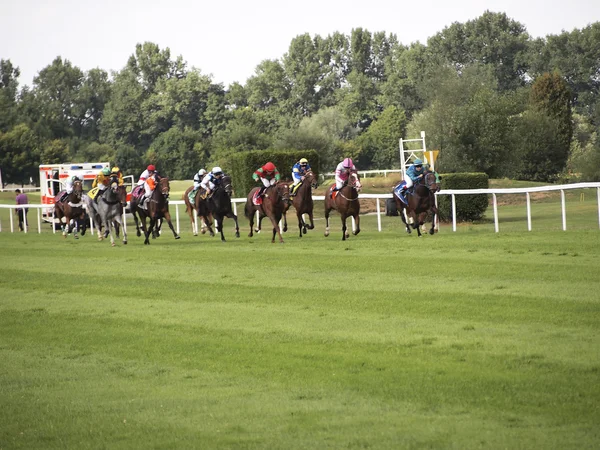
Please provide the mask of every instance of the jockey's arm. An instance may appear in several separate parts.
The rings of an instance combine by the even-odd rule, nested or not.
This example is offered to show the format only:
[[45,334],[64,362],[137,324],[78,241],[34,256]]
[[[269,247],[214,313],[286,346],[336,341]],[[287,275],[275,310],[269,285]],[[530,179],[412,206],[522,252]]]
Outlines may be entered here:
[[98,183],[98,176],[96,176],[92,183],[92,188],[93,188],[97,187]]
[[119,186],[123,186],[124,184],[124,179],[122,173],[119,172],[119,177],[118,184]]
[[274,178],[276,182],[280,181],[281,177],[281,176],[278,170],[276,169],[275,168]]

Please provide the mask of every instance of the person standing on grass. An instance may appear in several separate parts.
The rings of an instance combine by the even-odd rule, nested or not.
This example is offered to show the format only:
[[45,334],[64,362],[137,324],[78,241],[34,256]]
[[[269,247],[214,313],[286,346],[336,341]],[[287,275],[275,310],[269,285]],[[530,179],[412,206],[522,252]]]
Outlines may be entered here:
[[[27,218],[28,208],[23,207],[17,208],[17,212],[19,220],[19,230],[24,232],[24,227],[28,226]],[[16,189],[16,205],[28,205],[28,199],[25,193],[22,193],[20,189]]]

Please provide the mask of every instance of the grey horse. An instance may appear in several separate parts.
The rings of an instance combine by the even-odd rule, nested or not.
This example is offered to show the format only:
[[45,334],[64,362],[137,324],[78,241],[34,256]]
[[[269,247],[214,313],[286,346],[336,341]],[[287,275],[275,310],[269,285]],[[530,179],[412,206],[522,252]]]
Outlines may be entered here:
[[102,227],[105,227],[106,232],[110,235],[111,245],[115,247],[114,230],[116,229],[117,238],[121,228],[123,232],[123,244],[127,245],[127,236],[122,217],[123,209],[127,203],[127,194],[125,186],[119,186],[117,177],[111,179],[110,186],[105,190],[98,193],[99,197],[96,202],[90,198],[86,196],[88,209],[94,219],[98,235],[98,240],[103,240],[104,236],[102,232]]

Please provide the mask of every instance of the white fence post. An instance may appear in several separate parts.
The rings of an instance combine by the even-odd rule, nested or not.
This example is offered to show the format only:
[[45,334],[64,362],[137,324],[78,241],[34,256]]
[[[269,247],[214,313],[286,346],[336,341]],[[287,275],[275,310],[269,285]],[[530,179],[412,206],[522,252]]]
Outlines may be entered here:
[[494,193],[492,194],[493,198],[493,212],[494,216],[495,232],[498,233],[499,231],[498,217],[497,208],[497,201],[496,194]]
[[528,231],[532,231],[531,218],[531,214],[530,197],[530,193],[526,191],[527,215]]
[[566,231],[566,211],[565,198],[565,194],[563,189],[561,189],[561,197],[562,217],[562,221],[563,231]]
[[598,213],[599,227],[600,229],[600,187],[598,187],[597,190],[598,209]]
[[180,226],[179,213],[179,209],[178,204],[175,204],[176,210],[176,229],[178,236],[180,233]]
[[379,198],[377,198],[376,201],[377,218],[378,224],[378,231],[380,232],[382,231],[381,220],[381,215]]
[[452,199],[452,214],[453,228],[453,232],[456,232],[456,203],[455,194],[453,194],[451,195]]

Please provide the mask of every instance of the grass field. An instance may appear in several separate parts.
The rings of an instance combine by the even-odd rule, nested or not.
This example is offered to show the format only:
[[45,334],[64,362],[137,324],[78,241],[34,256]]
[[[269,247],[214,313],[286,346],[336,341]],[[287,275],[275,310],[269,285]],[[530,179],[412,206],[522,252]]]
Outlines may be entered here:
[[128,246],[112,247],[87,235],[78,241],[49,234],[0,234],[0,449],[17,448],[208,448],[511,448],[576,449],[600,447],[600,241],[593,211],[587,228],[587,211],[572,211],[572,220],[582,225],[566,232],[558,231],[561,217],[539,205],[537,222],[551,229],[526,233],[524,223],[504,221],[499,235],[489,223],[462,226],[456,234],[445,227],[437,235],[418,238],[404,234],[397,218],[384,218],[384,232],[378,234],[374,217],[364,217],[363,233],[343,243],[336,234],[324,239],[322,222],[301,240],[288,231],[285,245],[273,244],[264,232],[249,240],[245,221],[241,239],[234,239],[228,222],[228,243],[186,232],[178,242],[167,233],[147,247],[133,235]]
[[[48,225],[41,233],[7,233],[8,213],[0,209],[0,431],[0,448],[142,448],[512,448],[600,448],[600,246],[596,192],[567,192],[567,232],[562,231],[559,195],[544,195],[532,199],[533,232],[527,232],[524,196],[499,196],[500,233],[496,235],[490,213],[479,223],[460,224],[455,234],[447,224],[434,236],[405,235],[398,217],[382,217],[382,232],[378,234],[375,215],[361,217],[362,234],[342,243],[338,215],[332,217],[332,236],[323,238],[322,204],[318,201],[316,229],[299,240],[291,213],[285,245],[270,244],[270,232],[247,238],[247,221],[240,216],[241,239],[234,239],[231,220],[226,221],[227,244],[206,236],[194,237],[180,206],[182,240],[175,241],[168,231],[147,247],[130,230],[129,245],[113,247],[88,234],[77,241],[52,234]],[[374,179],[367,192],[387,192],[389,180]],[[178,199],[190,182],[174,182],[171,198]],[[1,193],[0,203],[14,203],[14,193]],[[516,187],[514,182],[497,180],[494,187]],[[39,201],[35,194],[28,194],[31,204]]]

